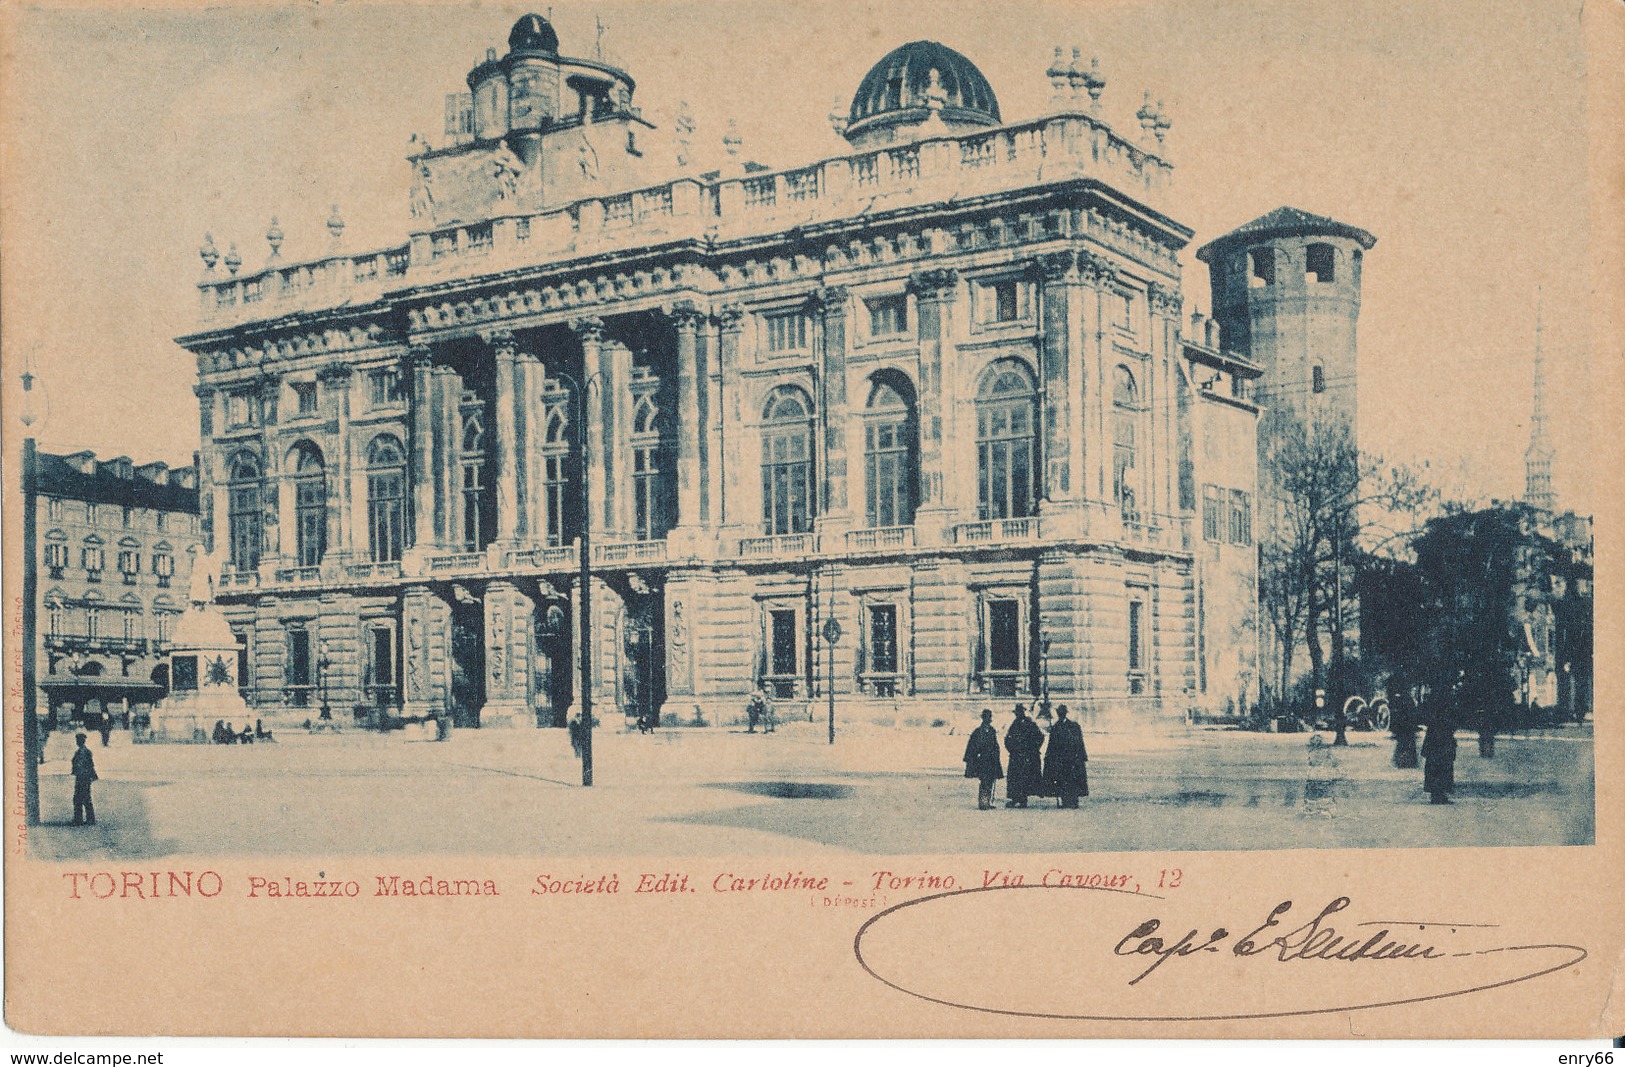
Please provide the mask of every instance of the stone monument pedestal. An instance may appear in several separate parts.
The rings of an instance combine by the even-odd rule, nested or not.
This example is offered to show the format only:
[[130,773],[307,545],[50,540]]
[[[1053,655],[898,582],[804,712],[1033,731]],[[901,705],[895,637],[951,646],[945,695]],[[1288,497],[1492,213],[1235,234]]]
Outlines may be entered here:
[[170,694],[154,706],[150,717],[153,740],[172,742],[211,741],[215,722],[223,722],[237,732],[252,727],[254,716],[237,689],[238,643],[223,615],[211,603],[193,603],[176,624],[169,661]]

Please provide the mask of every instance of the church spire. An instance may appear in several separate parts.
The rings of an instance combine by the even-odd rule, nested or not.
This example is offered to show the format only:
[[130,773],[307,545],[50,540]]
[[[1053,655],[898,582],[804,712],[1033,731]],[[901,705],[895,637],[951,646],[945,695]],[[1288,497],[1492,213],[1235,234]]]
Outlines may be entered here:
[[1529,446],[1525,454],[1526,470],[1525,502],[1547,513],[1554,512],[1556,503],[1552,483],[1552,471],[1555,452],[1548,441],[1544,394],[1544,361],[1542,345],[1542,292],[1537,288],[1537,311],[1535,333],[1533,400]]

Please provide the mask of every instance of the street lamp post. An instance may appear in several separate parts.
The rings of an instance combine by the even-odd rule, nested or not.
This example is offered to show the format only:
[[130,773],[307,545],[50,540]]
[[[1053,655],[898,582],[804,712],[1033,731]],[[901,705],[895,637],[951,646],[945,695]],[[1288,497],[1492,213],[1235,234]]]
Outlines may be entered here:
[[829,647],[829,657],[827,695],[828,707],[828,743],[833,746],[835,738],[835,720],[834,716],[835,696],[834,686],[835,680],[835,665],[834,661],[835,647],[842,635],[842,628],[837,619],[832,616],[824,624],[822,633]]
[[564,371],[550,371],[551,375],[566,383],[578,433],[582,509],[578,541],[579,632],[577,637],[581,680],[581,726],[579,732],[583,787],[593,786],[593,689],[591,647],[591,568],[590,461],[590,447],[585,418],[586,390],[595,380],[602,384],[601,374],[588,375],[582,383]]
[[1048,662],[1051,646],[1051,638],[1046,634],[1040,641],[1040,646],[1042,673],[1041,707],[1047,713],[1050,709],[1050,695],[1048,671]]
[[324,641],[321,646],[320,653],[317,663],[318,677],[321,698],[320,717],[321,721],[330,721],[332,718],[329,700],[328,685],[328,671],[333,663],[328,654],[328,646]]

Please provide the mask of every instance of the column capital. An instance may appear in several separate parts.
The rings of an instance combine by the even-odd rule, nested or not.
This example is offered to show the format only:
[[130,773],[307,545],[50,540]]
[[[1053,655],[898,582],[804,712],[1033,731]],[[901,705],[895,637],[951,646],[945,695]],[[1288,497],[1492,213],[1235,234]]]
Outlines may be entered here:
[[1176,288],[1156,282],[1151,282],[1148,286],[1149,300],[1154,313],[1164,316],[1178,318],[1182,313],[1183,296]]
[[665,312],[671,320],[675,328],[681,333],[694,334],[705,317],[704,311],[693,301],[684,300],[674,304]]
[[573,319],[568,323],[569,328],[574,332],[583,343],[597,343],[602,341],[605,329],[605,324],[601,318],[589,316]]
[[1066,280],[1078,262],[1078,253],[1070,250],[1042,254],[1032,261],[1032,270],[1035,277],[1044,282],[1056,282]]
[[717,310],[715,317],[724,332],[737,332],[741,330],[745,312],[741,304],[735,303],[730,303]]
[[499,359],[512,359],[516,351],[516,342],[512,331],[500,328],[481,331],[480,337]]
[[923,299],[948,300],[952,298],[959,279],[957,270],[950,268],[934,268],[914,272],[908,279],[908,289]]
[[828,286],[814,290],[809,296],[807,306],[811,311],[829,316],[837,316],[846,314],[849,291],[846,286]]
[[321,368],[317,372],[317,379],[325,383],[336,384],[347,381],[353,375],[353,368],[344,364],[330,364]]
[[217,390],[214,386],[202,384],[198,384],[193,387],[193,391],[196,397],[201,401],[206,401],[213,397]]
[[1081,280],[1088,284],[1098,288],[1111,284],[1116,279],[1116,270],[1109,260],[1090,252],[1081,251],[1076,254],[1076,264]]
[[425,343],[413,343],[407,348],[407,362],[413,370],[421,368],[426,369],[432,366],[433,355],[431,346]]

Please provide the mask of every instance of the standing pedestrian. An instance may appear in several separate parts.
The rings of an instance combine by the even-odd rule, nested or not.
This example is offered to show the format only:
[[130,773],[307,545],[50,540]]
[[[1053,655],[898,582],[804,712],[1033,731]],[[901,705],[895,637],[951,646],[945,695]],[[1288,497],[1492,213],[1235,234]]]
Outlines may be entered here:
[[1044,735],[1038,726],[1027,717],[1025,705],[1017,704],[1014,709],[1014,720],[1006,733],[1004,744],[1009,754],[1008,775],[1006,781],[1007,798],[1006,807],[1027,808],[1029,794],[1042,794],[1044,789],[1040,756]]
[[1402,769],[1413,769],[1419,767],[1416,737],[1419,726],[1416,703],[1412,695],[1409,679],[1400,668],[1394,668],[1386,684],[1387,697],[1390,713],[1390,731],[1395,743],[1393,766]]
[[113,719],[111,711],[104,709],[101,715],[99,730],[101,742],[101,746],[105,748],[109,746],[111,733],[113,726]]
[[1060,705],[1055,708],[1056,721],[1050,731],[1044,766],[1044,777],[1050,794],[1058,796],[1060,808],[1078,808],[1080,796],[1088,796],[1087,771],[1087,753],[1080,724],[1070,719],[1067,705]]
[[71,760],[71,771],[75,781],[72,826],[94,825],[96,821],[92,797],[91,785],[98,777],[95,770],[93,756],[86,744],[87,735],[81,732],[75,735],[76,749]]
[[993,808],[994,783],[1004,776],[996,730],[992,724],[993,713],[989,708],[981,711],[981,724],[973,731],[968,739],[963,759],[966,765],[965,777],[979,779],[978,804],[979,811]]
[[1454,765],[1456,753],[1455,721],[1448,706],[1440,699],[1428,724],[1420,752],[1424,762],[1424,789],[1429,793],[1431,804],[1452,804],[1449,794],[1454,791]]

